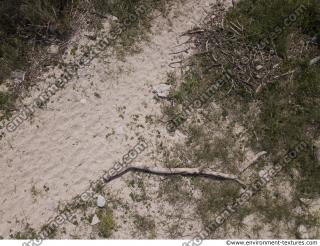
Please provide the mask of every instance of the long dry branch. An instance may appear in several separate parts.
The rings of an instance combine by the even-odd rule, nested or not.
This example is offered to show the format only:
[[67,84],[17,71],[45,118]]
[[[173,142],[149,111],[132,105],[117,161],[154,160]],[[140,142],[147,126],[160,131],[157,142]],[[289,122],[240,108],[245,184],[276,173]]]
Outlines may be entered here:
[[[241,185],[245,187],[247,185],[237,176],[232,174],[228,174],[220,172],[214,171],[208,168],[203,169],[199,168],[174,168],[156,167],[152,167],[137,165],[130,165],[120,172],[108,177],[103,177],[106,183],[110,182],[115,179],[120,177],[130,171],[135,172],[140,172],[163,176],[171,176],[176,175],[196,177],[203,177],[218,180],[230,180],[235,181]],[[263,151],[256,154],[253,159],[246,163],[245,167],[240,174],[241,174],[247,169],[262,156],[267,152]]]
[[236,175],[221,173],[223,172],[217,172],[210,169],[190,168],[172,168],[156,167],[152,167],[133,165],[135,166],[130,166],[121,172],[107,178],[105,178],[105,182],[107,183],[115,179],[120,177],[130,171],[137,172],[142,172],[151,174],[155,175],[166,176],[171,176],[176,175],[196,177],[198,176],[213,179],[228,180],[232,180],[237,182],[243,186],[245,186],[245,183],[239,179]]

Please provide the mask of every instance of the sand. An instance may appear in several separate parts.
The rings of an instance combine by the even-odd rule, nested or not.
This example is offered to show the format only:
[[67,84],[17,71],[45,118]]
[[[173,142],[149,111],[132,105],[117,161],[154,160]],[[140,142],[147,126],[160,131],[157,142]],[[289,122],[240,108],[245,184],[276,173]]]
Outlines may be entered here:
[[[90,181],[98,178],[126,153],[131,148],[139,142],[138,138],[143,136],[149,144],[149,149],[135,161],[149,165],[155,165],[154,154],[158,131],[165,135],[166,131],[164,126],[146,123],[146,116],[161,116],[160,105],[154,98],[152,91],[153,87],[165,82],[167,73],[172,71],[179,72],[179,70],[168,67],[173,58],[170,52],[176,51],[175,46],[181,42],[179,38],[180,34],[199,24],[206,15],[205,11],[215,0],[186,0],[184,4],[174,3],[168,17],[164,18],[160,16],[153,21],[150,41],[140,44],[141,52],[134,55],[128,55],[125,61],[121,61],[109,50],[100,54],[90,65],[80,69],[77,78],[71,80],[65,88],[52,97],[50,101],[44,109],[37,110],[32,119],[25,122],[13,133],[7,135],[0,143],[0,171],[2,175],[0,183],[0,235],[8,239],[11,230],[18,231],[23,221],[29,223],[32,227],[38,229],[52,217],[56,215],[56,209],[59,203],[69,201],[75,196],[83,192],[88,186]],[[56,67],[52,67],[50,71],[42,75],[37,86],[33,88],[30,97],[25,99],[25,103],[32,101],[52,80],[50,75],[62,72]],[[73,39],[73,43],[90,44],[84,33],[80,32]],[[120,185],[116,182],[109,187]]]

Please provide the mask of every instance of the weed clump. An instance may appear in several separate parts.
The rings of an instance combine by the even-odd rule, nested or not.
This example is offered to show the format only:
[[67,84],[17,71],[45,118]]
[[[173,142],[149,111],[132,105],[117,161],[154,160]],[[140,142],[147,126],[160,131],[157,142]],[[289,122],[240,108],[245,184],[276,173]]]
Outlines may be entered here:
[[115,227],[115,224],[113,216],[112,210],[108,209],[107,210],[101,213],[101,221],[98,228],[99,230],[100,235],[104,238],[110,238]]

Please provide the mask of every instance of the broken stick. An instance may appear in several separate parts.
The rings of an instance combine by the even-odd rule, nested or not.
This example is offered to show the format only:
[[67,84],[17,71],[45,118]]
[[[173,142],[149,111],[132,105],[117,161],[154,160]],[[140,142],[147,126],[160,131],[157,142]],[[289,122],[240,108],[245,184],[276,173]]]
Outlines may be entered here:
[[240,174],[241,174],[247,170],[252,165],[262,156],[267,154],[267,152],[266,151],[262,151],[260,152],[253,157],[255,158],[253,158],[245,164],[243,169],[241,170]]

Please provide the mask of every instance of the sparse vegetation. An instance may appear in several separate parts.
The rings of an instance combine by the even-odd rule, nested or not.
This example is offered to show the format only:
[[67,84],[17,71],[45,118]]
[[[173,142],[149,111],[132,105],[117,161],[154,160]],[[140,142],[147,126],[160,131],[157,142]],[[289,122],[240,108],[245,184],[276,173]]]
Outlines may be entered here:
[[[162,153],[164,165],[169,168],[185,167],[208,168],[236,175],[247,184],[259,175],[263,168],[272,165],[268,160],[261,160],[242,170],[246,158],[261,150],[267,151],[271,162],[277,162],[287,152],[302,141],[308,144],[307,149],[299,154],[285,169],[281,177],[277,177],[235,212],[229,222],[230,226],[239,231],[245,231],[243,221],[248,215],[257,215],[258,221],[253,222],[252,233],[258,237],[263,223],[267,225],[279,225],[270,230],[277,238],[281,222],[287,226],[285,234],[298,238],[297,227],[303,225],[308,227],[319,226],[319,217],[309,214],[307,205],[303,204],[301,198],[314,198],[319,196],[319,186],[320,164],[314,152],[313,143],[320,138],[319,126],[320,122],[320,64],[310,65],[309,60],[319,55],[319,44],[310,44],[309,40],[314,36],[320,35],[319,23],[319,2],[315,0],[243,0],[222,17],[244,29],[235,38],[228,26],[217,28],[214,22],[219,22],[219,16],[211,19],[203,29],[190,34],[199,52],[188,60],[190,66],[186,70],[182,70],[182,77],[178,78],[174,73],[168,73],[166,83],[173,87],[163,109],[166,118],[170,120],[181,114],[186,105],[202,96],[210,85],[224,79],[222,87],[198,109],[183,118],[183,122],[177,134],[183,140],[171,148],[160,137],[160,130],[156,136],[160,147],[157,151]],[[168,222],[151,215],[161,209],[171,209],[174,217],[178,214],[179,218],[167,227],[170,237],[183,237],[185,231],[178,229],[186,220],[190,220],[192,225],[198,217],[204,227],[212,224],[214,217],[235,200],[244,189],[238,184],[221,179],[213,180],[177,176],[159,179],[160,184],[151,189],[147,183],[149,176],[134,174],[130,180],[125,179],[129,190],[126,202],[113,198],[120,195],[115,190],[113,195],[105,192],[106,187],[102,183],[91,184],[94,193],[103,194],[108,197],[108,208],[97,208],[95,199],[85,202],[76,199],[58,213],[81,212],[83,217],[75,225],[82,222],[89,226],[95,213],[101,221],[93,228],[92,237],[95,232],[102,238],[111,238],[117,228],[116,219],[135,227],[136,233],[148,238],[156,238],[156,225]],[[33,18],[25,16],[25,23],[21,23],[22,30],[29,26],[24,33],[17,29],[11,35],[26,33],[30,35],[21,39],[22,43],[35,39],[38,46],[47,38],[64,38],[71,30],[70,24],[73,11],[81,11],[81,0],[62,3],[57,1],[49,7],[50,1],[33,0],[29,4],[37,4],[33,11],[27,11]],[[156,9],[164,14],[165,0],[114,0],[94,0],[90,3],[95,7],[95,15],[101,16],[112,15],[118,20],[112,23],[113,32],[117,27],[117,22],[124,23],[130,15],[135,14],[137,5],[145,5],[146,9]],[[136,22],[130,22],[114,46],[120,54],[137,50],[133,44],[145,37],[150,25],[151,10]],[[138,124],[142,117],[138,114],[126,115],[127,107],[116,107],[119,116],[122,120],[129,118],[139,127],[145,127]],[[303,12],[291,26],[282,26],[284,20],[301,5],[306,6]],[[23,231],[10,235],[11,238],[23,239],[36,237],[35,232],[28,223]],[[8,110],[8,106],[13,100],[10,94],[0,92],[0,110]],[[60,229],[46,225],[41,230],[47,231],[49,239],[60,235]],[[157,207],[150,203],[157,199],[166,202],[165,206]],[[116,131],[111,127],[104,137],[109,140]],[[34,184],[30,189],[33,197],[40,195]],[[284,29],[272,38],[274,29],[280,26]],[[262,40],[268,40],[267,45],[261,49],[257,49]],[[250,63],[245,65],[240,59],[248,55]],[[150,116],[146,116],[145,121],[151,124],[155,120]],[[48,23],[50,30],[35,27]],[[287,191],[281,181],[287,182],[291,189]],[[22,67],[27,63],[27,52],[24,60],[20,62]],[[186,210],[192,210],[192,218],[188,218]],[[157,166],[160,159],[157,155],[153,160]],[[4,69],[10,71],[13,67],[8,63]],[[103,98],[99,93],[94,93],[97,99]],[[50,29],[52,25],[56,26],[54,32]],[[118,209],[115,217],[112,209]],[[15,63],[18,58],[13,57]]]
[[109,238],[112,234],[113,229],[114,231],[115,225],[112,210],[108,208],[100,212],[99,215],[101,221],[98,227],[100,235],[101,236],[104,238]]
[[[318,1],[290,0],[286,1],[274,0],[267,1],[253,0],[242,0],[236,6],[229,11],[226,17],[228,22],[235,24],[239,28],[244,27],[236,36],[227,24],[221,31],[217,17],[205,26],[205,32],[191,35],[195,40],[199,54],[188,59],[192,61],[190,69],[184,73],[182,83],[171,93],[174,103],[164,108],[164,112],[170,120],[179,115],[179,110],[187,101],[191,101],[200,96],[211,83],[217,83],[226,72],[230,75],[214,97],[215,101],[222,108],[221,117],[238,122],[247,128],[248,143],[242,142],[253,150],[264,150],[268,152],[271,158],[275,162],[299,143],[304,142],[308,144],[307,149],[292,162],[284,174],[296,187],[292,203],[288,204],[281,194],[276,198],[264,197],[263,202],[245,208],[243,213],[239,212],[235,217],[241,222],[245,215],[255,211],[262,214],[269,224],[278,221],[284,221],[288,218],[297,218],[292,209],[298,206],[298,197],[304,197],[313,198],[319,196],[319,184],[320,165],[313,152],[313,144],[319,137],[320,110],[318,106],[320,101],[320,89],[319,80],[320,68],[318,64],[310,65],[308,61],[320,54],[318,45],[314,44],[303,48],[297,44],[306,44],[314,37],[319,36],[320,6]],[[191,115],[185,126],[180,127],[188,136],[184,147],[179,145],[180,152],[184,163],[197,163],[200,167],[202,159],[208,163],[215,163],[217,159],[224,163],[228,163],[228,150],[232,150],[232,134],[225,135],[221,138],[208,133],[207,129],[213,128],[215,115],[206,104],[201,109]],[[215,194],[217,187],[213,187],[209,184],[203,185],[199,181],[196,185],[203,193],[199,203],[202,220],[204,224],[208,223],[212,217],[215,208],[226,205],[227,201],[236,197],[238,191],[230,192],[223,190],[220,194]],[[284,20],[297,10],[302,4],[304,8],[290,25],[284,25]],[[262,68],[267,70],[263,77],[256,71],[259,64],[263,63]],[[292,175],[292,168],[299,171],[300,178],[293,180]],[[244,67],[252,73],[252,77],[244,80]],[[283,30],[275,38],[273,33],[278,26]],[[194,115],[199,115],[202,120],[195,125]],[[240,60],[245,56],[249,58],[249,65]],[[198,148],[198,155],[190,155],[190,151]],[[261,48],[261,42],[268,40],[265,46]],[[240,160],[242,155],[238,155],[235,160]],[[219,12],[219,8],[214,11],[215,16]],[[193,161],[196,156],[198,161]],[[256,112],[252,111],[255,106]],[[232,187],[223,186],[227,189]],[[231,169],[237,171],[236,167]]]
[[148,217],[139,215],[140,214],[136,214],[135,216],[134,214],[134,223],[136,227],[144,236],[148,236],[148,238],[154,238],[155,236],[155,224],[154,220]]
[[29,56],[33,47],[40,45],[44,45],[53,40],[65,38],[71,28],[71,20],[74,16],[75,10],[80,1],[73,1],[69,0],[65,1],[39,0],[34,0],[26,2],[21,0],[15,0],[13,1],[2,1],[0,5],[0,14],[2,17],[0,23],[0,31],[1,35],[0,46],[0,81],[9,76],[11,70],[23,69],[27,65]]
[[[95,6],[103,13],[107,13],[112,15],[118,18],[119,23],[125,23],[125,31],[121,32],[117,39],[116,46],[118,53],[122,58],[125,53],[132,52],[140,51],[138,47],[133,45],[138,41],[140,41],[147,38],[147,34],[151,27],[151,17],[152,11],[157,10],[165,14],[166,10],[166,6],[167,0],[127,0],[123,1],[119,0],[114,1],[102,0],[94,0]],[[113,25],[114,32],[117,32],[117,25]]]
[[[17,95],[16,95],[10,91],[5,91],[7,92],[0,92],[0,121],[9,117],[12,115],[12,111],[15,107],[14,105],[17,98]],[[0,138],[1,140],[1,135]],[[1,85],[1,81],[0,83]]]
[[[258,135],[260,141],[255,143],[263,149],[275,156],[281,151],[288,151],[297,144],[303,141],[308,144],[308,148],[305,152],[300,154],[294,162],[294,166],[298,167],[302,176],[299,186],[298,191],[303,196],[319,194],[320,182],[316,177],[320,174],[320,166],[312,152],[313,141],[319,137],[318,125],[320,121],[320,108],[315,106],[318,105],[320,100],[319,94],[320,90],[319,81],[320,68],[316,65],[310,66],[309,62],[319,50],[313,47],[304,50],[302,54],[298,55],[295,36],[299,32],[301,42],[307,42],[303,34],[311,34],[309,40],[315,35],[319,35],[320,6],[318,1],[302,1],[304,0],[287,1],[283,5],[283,1],[273,0],[268,2],[268,4],[264,1],[254,1],[253,8],[249,7],[252,1],[248,0],[239,2],[241,3],[230,14],[228,18],[235,21],[235,19],[241,20],[244,26],[249,26],[249,29],[245,29],[244,36],[255,44],[266,37],[270,37],[276,26],[281,26],[284,30],[277,40],[276,45],[279,47],[287,47],[284,51],[286,54],[281,62],[281,68],[283,73],[290,71],[296,71],[292,76],[282,77],[269,82],[267,87],[250,100],[259,102],[261,112],[258,119],[255,122],[255,131]],[[296,21],[290,26],[283,26],[284,19],[294,13],[302,4],[305,10],[296,17]],[[246,25],[249,21],[252,25]]]
[[47,224],[43,226],[42,227],[40,231],[43,232],[45,232],[46,238],[50,239],[54,239],[56,236],[58,232],[58,229],[56,225],[54,224]]
[[[119,55],[138,50],[138,47],[133,44],[146,38],[151,26],[151,15],[154,10],[158,10],[165,14],[167,0],[163,0],[159,1],[155,0],[150,1],[146,0],[125,1],[93,0],[88,1],[78,0],[57,1],[51,0],[35,0],[29,1],[16,0],[12,1],[2,1],[0,4],[0,14],[2,18],[0,22],[0,85],[4,83],[6,79],[10,77],[11,72],[15,70],[28,70],[32,62],[30,57],[36,57],[47,47],[52,44],[58,44],[68,39],[72,33],[78,26],[79,16],[86,16],[88,26],[99,27],[100,17],[104,18],[107,16],[116,17],[117,21],[112,22],[112,31],[118,39],[113,44]],[[4,93],[0,91],[0,110],[5,111],[5,116],[9,117],[16,99],[20,96],[21,92],[17,87],[9,93]],[[27,89],[30,84],[26,81],[19,88]],[[26,80],[30,77],[27,72]]]
[[198,207],[198,213],[202,221],[205,226],[210,224],[215,215],[223,210],[227,204],[231,203],[235,197],[239,194],[239,186],[230,183],[224,184],[214,182],[214,184],[207,182],[199,181],[196,185],[202,191],[202,196],[197,205]]
[[33,184],[30,190],[31,192],[31,194],[34,200],[36,200],[38,195],[42,194],[40,193],[42,192],[38,190],[34,184]]
[[21,240],[32,239],[36,239],[37,237],[36,231],[31,227],[29,223],[26,223],[22,231],[19,231],[9,235],[11,239]]

